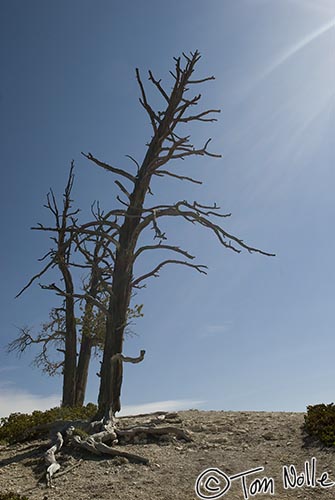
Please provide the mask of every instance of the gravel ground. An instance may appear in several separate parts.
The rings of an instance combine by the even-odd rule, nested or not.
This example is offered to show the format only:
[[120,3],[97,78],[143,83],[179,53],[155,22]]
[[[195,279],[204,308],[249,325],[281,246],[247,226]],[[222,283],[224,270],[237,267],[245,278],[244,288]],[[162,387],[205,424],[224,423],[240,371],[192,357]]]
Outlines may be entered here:
[[[188,430],[192,436],[192,442],[168,438],[155,442],[122,446],[123,450],[143,456],[150,460],[149,465],[134,464],[120,458],[102,458],[64,447],[57,456],[63,472],[74,465],[79,465],[55,480],[55,488],[47,489],[43,480],[38,482],[43,473],[43,453],[49,446],[48,441],[38,441],[0,448],[0,492],[13,491],[26,495],[32,500],[136,499],[141,500],[196,500],[195,486],[198,476],[210,467],[220,470],[212,472],[218,478],[207,483],[210,488],[218,487],[217,494],[203,488],[208,476],[204,476],[199,491],[205,498],[213,498],[223,492],[222,498],[230,500],[258,498],[263,499],[314,499],[329,500],[335,498],[335,470],[334,451],[306,439],[302,431],[304,413],[295,413],[203,411],[191,410],[172,414],[169,424]],[[120,419],[120,427],[146,423],[153,415]],[[241,473],[264,467],[245,476],[231,477]],[[320,485],[324,471],[329,474]]]

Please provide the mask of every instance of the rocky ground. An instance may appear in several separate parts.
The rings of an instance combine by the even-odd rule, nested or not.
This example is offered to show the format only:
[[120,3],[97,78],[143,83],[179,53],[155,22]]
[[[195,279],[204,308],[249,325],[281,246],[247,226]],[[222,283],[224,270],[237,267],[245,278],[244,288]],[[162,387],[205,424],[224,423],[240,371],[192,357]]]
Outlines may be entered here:
[[[155,442],[141,442],[121,447],[127,451],[144,456],[150,460],[149,466],[131,463],[124,458],[102,458],[81,450],[75,451],[64,447],[57,456],[62,467],[59,473],[69,471],[54,480],[54,488],[48,490],[42,477],[44,469],[43,453],[49,446],[48,441],[37,441],[0,448],[0,492],[13,491],[27,495],[30,500],[84,500],[88,499],[143,500],[196,500],[195,485],[198,476],[209,468],[220,469],[210,473],[218,475],[208,483],[208,488],[219,488],[211,492],[204,486],[209,476],[204,476],[198,492],[205,498],[219,498],[218,494],[223,493],[222,498],[231,500],[255,498],[284,500],[289,499],[314,499],[329,500],[335,498],[335,467],[334,452],[306,438],[302,430],[304,415],[300,413],[238,412],[189,410],[171,414],[165,425],[174,425],[190,431],[193,439],[190,443],[170,436]],[[147,422],[154,415],[120,418],[120,426],[126,427]],[[234,479],[233,476],[259,467],[265,468]],[[319,484],[324,472],[328,473]]]

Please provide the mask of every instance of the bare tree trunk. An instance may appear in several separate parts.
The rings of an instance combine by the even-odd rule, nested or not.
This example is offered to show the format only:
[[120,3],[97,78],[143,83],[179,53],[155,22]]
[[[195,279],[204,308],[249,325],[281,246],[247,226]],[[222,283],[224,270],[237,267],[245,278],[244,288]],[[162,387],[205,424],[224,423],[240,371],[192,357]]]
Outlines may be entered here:
[[110,314],[106,324],[106,334],[101,373],[101,382],[98,401],[98,419],[103,417],[109,419],[121,410],[120,396],[123,377],[123,369],[122,362],[119,358],[112,362],[112,357],[116,354],[122,353],[124,333],[132,289],[133,267],[133,255],[137,241],[136,230],[139,224],[145,197],[150,183],[151,175],[147,175],[145,166],[150,163],[151,157],[147,154],[145,161],[136,181],[129,205],[128,214],[120,231],[119,247],[116,254],[114,267],[112,291],[109,308]]
[[[89,367],[93,343],[92,331],[93,311],[93,303],[86,301],[82,327],[82,334],[76,376],[76,387],[75,406],[83,406],[85,398]],[[95,289],[91,286],[90,292],[96,292],[96,287]]]
[[122,352],[124,331],[127,315],[127,310],[131,296],[133,273],[133,257],[138,237],[137,231],[141,218],[145,198],[149,189],[151,178],[154,173],[153,165],[159,156],[163,142],[170,132],[176,111],[181,102],[187,81],[193,70],[193,64],[184,74],[180,85],[175,85],[165,113],[151,141],[141,167],[138,172],[131,195],[129,197],[129,203],[123,224],[119,233],[119,244],[115,258],[112,291],[110,303],[111,320],[107,321],[105,345],[101,373],[101,383],[98,402],[98,416],[108,418],[115,415],[121,408],[120,398],[123,373],[121,360],[111,361],[112,356]]
[[67,233],[68,221],[71,216],[70,210],[71,206],[71,191],[74,179],[73,172],[73,164],[72,162],[68,182],[63,197],[63,210],[60,217],[55,200],[52,192],[52,197],[54,201],[54,207],[53,209],[49,201],[48,205],[56,218],[56,224],[59,229],[57,243],[57,249],[54,259],[58,266],[63,278],[66,292],[65,303],[65,312],[66,316],[65,323],[66,327],[64,360],[63,379],[63,391],[62,406],[75,406],[75,400],[76,373],[77,361],[77,340],[76,323],[74,305],[74,285],[69,263],[71,251],[71,238],[67,239]]
[[[106,333],[103,359],[101,369],[101,378],[98,402],[98,414],[97,419],[104,418],[109,421],[115,413],[121,410],[120,398],[123,375],[123,368],[121,360],[111,361],[114,354],[122,353],[124,326],[126,316],[123,316],[123,307],[126,303],[125,310],[127,315],[127,309],[130,299],[130,293],[126,296],[128,294],[123,293],[123,305],[120,300],[116,301],[111,298],[110,305],[110,314],[106,324]],[[114,274],[114,283],[116,278],[116,274]],[[119,308],[117,306],[118,302]]]
[[74,300],[72,295],[74,290],[71,276],[66,266],[60,266],[65,280],[67,296],[65,300],[66,314],[66,328],[65,343],[64,362],[63,385],[63,389],[62,406],[74,406],[76,397],[75,393],[76,379],[77,347],[76,328],[76,324],[74,312]]
[[76,384],[76,393],[75,406],[83,406],[85,398],[88,376],[89,366],[91,357],[93,340],[91,336],[83,334],[80,347],[79,357],[77,369]]
[[[94,343],[93,334],[93,304],[90,300],[86,300],[82,326],[82,336],[79,355],[76,378],[76,406],[82,406],[84,403],[88,377],[89,366],[91,357],[92,349]],[[99,252],[103,241],[98,239],[95,246],[94,255],[91,272],[89,291],[89,296],[92,298],[96,298],[98,293],[99,285],[99,278],[100,274],[98,265],[99,259]]]

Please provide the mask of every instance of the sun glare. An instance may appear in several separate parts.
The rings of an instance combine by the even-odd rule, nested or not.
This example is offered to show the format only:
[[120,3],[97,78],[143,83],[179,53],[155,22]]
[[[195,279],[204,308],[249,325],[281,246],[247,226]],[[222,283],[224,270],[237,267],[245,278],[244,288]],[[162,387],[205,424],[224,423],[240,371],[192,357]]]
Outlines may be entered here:
[[[291,58],[306,48],[310,44],[322,36],[329,32],[335,28],[335,19],[328,23],[317,29],[313,32],[298,42],[277,58],[259,77],[259,81],[265,78]],[[334,57],[335,49],[332,55]]]

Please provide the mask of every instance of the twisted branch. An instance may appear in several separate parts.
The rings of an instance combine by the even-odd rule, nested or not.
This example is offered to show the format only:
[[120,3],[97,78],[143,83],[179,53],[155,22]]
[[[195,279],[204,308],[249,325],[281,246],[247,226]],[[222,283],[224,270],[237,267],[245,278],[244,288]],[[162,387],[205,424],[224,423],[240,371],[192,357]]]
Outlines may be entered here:
[[208,268],[204,265],[200,265],[192,264],[186,261],[182,261],[173,259],[169,259],[164,261],[159,264],[151,271],[147,273],[132,281],[132,286],[136,287],[141,282],[146,279],[150,277],[158,277],[159,275],[159,270],[164,266],[168,264],[178,264],[193,268],[194,269],[203,274],[208,274],[203,270]]

